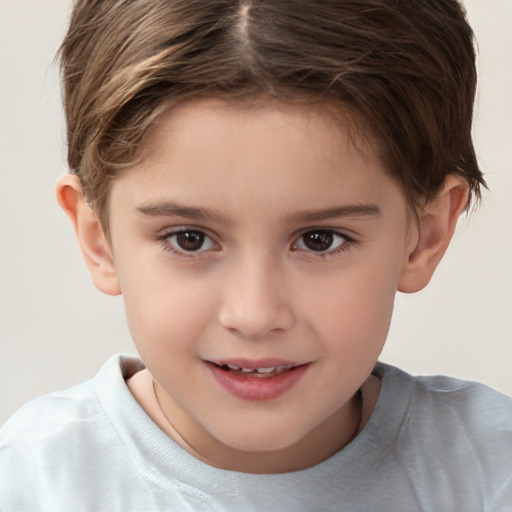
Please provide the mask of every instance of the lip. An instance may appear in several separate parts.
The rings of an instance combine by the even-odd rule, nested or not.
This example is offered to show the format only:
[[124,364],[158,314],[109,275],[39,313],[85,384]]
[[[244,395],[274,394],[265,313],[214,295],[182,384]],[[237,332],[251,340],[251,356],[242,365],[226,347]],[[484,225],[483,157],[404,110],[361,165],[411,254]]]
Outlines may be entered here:
[[[289,362],[284,360],[270,359],[251,360],[231,359],[232,360],[212,361],[205,361],[207,367],[210,371],[217,382],[231,394],[238,398],[245,400],[258,401],[266,401],[275,399],[287,392],[290,389],[301,379],[309,367],[311,363],[301,364]],[[220,365],[233,365],[248,369],[265,368],[269,368],[281,366],[292,366],[291,369],[277,375],[269,377],[254,376],[250,374],[242,375],[222,369]]]
[[282,359],[274,358],[249,359],[239,358],[231,358],[233,359],[211,360],[207,361],[208,363],[212,363],[219,366],[226,365],[233,365],[248,369],[265,368],[275,367],[282,366],[300,366],[304,363],[300,363]]

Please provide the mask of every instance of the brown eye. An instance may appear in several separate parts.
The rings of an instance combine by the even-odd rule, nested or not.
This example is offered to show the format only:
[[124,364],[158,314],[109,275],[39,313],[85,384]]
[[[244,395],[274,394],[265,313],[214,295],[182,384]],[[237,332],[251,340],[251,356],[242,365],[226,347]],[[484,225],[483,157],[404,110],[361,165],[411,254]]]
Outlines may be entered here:
[[348,239],[341,234],[330,230],[313,230],[305,233],[300,237],[295,246],[296,249],[307,250],[320,253],[333,250],[344,244]]
[[201,231],[197,230],[182,230],[177,232],[173,233],[166,237],[169,244],[173,246],[177,250],[187,252],[197,252],[214,249],[216,245],[210,238]]
[[195,251],[200,250],[204,243],[204,233],[197,231],[186,231],[176,234],[176,242],[181,249],[188,251]]
[[183,257],[187,256],[191,257],[195,255],[200,256],[202,252],[218,251],[222,248],[209,236],[201,230],[183,227],[173,231],[162,234],[158,240],[164,250]]

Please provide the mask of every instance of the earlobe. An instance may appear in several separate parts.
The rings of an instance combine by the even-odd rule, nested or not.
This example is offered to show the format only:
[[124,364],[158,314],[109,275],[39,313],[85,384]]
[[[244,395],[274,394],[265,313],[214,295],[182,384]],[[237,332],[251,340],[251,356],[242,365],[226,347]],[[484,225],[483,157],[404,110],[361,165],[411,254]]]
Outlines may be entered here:
[[417,243],[409,253],[403,267],[398,286],[398,290],[407,293],[411,293],[421,290],[429,283],[451,240],[459,217],[465,208],[468,200],[468,185],[461,177],[451,174],[446,179],[440,193],[419,212],[418,233]]
[[93,283],[101,291],[110,295],[119,295],[121,291],[110,246],[99,220],[85,200],[80,182],[76,175],[67,174],[59,178],[56,187],[56,194],[58,202],[70,220],[73,226]]

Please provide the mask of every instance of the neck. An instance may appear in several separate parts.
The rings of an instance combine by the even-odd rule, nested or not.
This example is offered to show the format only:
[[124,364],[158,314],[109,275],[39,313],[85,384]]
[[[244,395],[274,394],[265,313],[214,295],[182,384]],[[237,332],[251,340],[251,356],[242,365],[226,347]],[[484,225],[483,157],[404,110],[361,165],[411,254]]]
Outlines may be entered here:
[[265,451],[248,451],[240,450],[219,442],[203,430],[199,433],[196,425],[185,425],[185,428],[178,429],[167,413],[165,405],[162,407],[160,396],[160,385],[153,383],[155,397],[162,415],[165,419],[165,424],[160,426],[173,440],[189,453],[206,464],[226,470],[257,474],[272,474],[298,471],[315,465],[330,457],[350,443],[362,429],[363,411],[363,392],[359,389],[347,404],[297,443],[279,450]]
[[371,414],[375,405],[380,387],[380,381],[375,377],[371,376],[346,404],[320,425],[295,444],[278,450],[257,452],[239,450],[220,442],[199,426],[183,420],[176,414],[171,414],[167,411],[173,410],[167,403],[167,396],[163,388],[155,381],[147,370],[143,370],[129,380],[128,385],[135,398],[156,424],[183,449],[206,464],[222,469],[255,474],[275,474],[301,470],[315,465],[330,457],[350,443],[363,429]]

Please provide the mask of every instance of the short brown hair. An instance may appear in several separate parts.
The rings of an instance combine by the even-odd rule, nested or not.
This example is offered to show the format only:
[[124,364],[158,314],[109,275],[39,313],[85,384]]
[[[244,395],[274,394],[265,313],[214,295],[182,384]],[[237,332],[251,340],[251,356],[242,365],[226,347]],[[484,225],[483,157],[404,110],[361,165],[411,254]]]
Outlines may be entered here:
[[112,179],[137,160],[143,136],[156,117],[168,107],[193,98],[213,96],[236,98],[264,94],[284,101],[331,102],[352,108],[384,145],[389,171],[400,181],[410,202],[432,199],[449,173],[457,173],[468,182],[471,194],[479,196],[480,186],[485,184],[476,159],[471,134],[476,78],[473,34],[461,5],[454,0],[76,0],[68,32],[60,49],[68,140],[68,160],[71,171],[79,176],[87,199],[102,219]]

